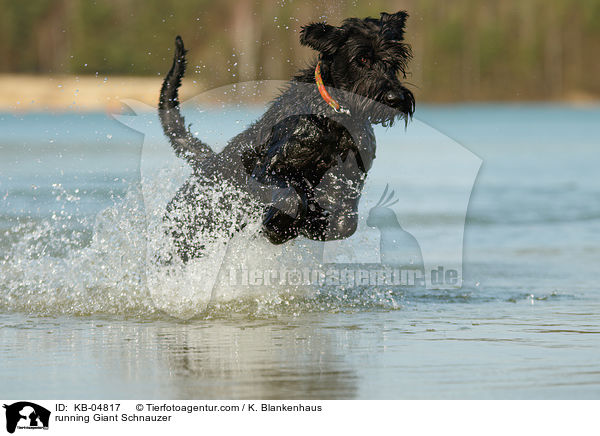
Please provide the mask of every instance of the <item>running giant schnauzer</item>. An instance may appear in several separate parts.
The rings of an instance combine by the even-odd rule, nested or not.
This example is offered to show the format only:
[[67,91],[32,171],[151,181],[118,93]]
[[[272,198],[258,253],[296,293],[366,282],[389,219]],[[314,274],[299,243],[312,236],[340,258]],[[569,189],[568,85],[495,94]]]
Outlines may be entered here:
[[272,244],[280,244],[301,235],[314,240],[324,241],[349,237],[356,231],[358,220],[358,204],[366,175],[375,157],[375,140],[372,124],[390,125],[398,118],[407,123],[414,113],[415,103],[413,94],[402,84],[411,55],[410,46],[403,42],[407,12],[401,11],[394,14],[381,13],[381,18],[346,19],[339,28],[322,22],[302,27],[300,43],[319,52],[319,56],[308,68],[298,72],[259,120],[231,140],[221,153],[217,153],[191,133],[179,111],[178,89],[185,71],[186,55],[182,39],[177,36],[173,64],[163,83],[160,96],[159,111],[162,126],[176,153],[190,163],[193,172],[168,205],[164,220],[179,255],[184,262],[202,255],[206,243],[213,239],[230,236],[245,225],[252,215],[262,220],[262,233]]

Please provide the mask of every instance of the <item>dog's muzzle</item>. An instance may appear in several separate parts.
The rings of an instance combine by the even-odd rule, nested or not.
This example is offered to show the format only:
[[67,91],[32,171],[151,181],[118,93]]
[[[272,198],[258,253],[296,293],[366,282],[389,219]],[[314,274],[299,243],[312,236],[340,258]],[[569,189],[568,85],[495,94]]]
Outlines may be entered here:
[[391,108],[400,112],[407,117],[412,117],[413,113],[414,113],[415,103],[414,97],[411,91],[405,88],[402,88],[398,90],[391,90],[384,94],[383,99],[383,103]]

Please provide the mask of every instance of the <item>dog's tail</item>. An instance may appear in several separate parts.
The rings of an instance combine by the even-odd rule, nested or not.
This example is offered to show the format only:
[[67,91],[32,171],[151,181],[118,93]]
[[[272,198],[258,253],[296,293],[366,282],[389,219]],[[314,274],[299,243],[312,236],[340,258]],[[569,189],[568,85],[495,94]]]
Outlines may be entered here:
[[159,116],[164,133],[169,139],[177,155],[188,160],[192,164],[214,154],[210,147],[194,136],[185,124],[185,118],[180,114],[179,105],[178,89],[181,84],[181,80],[185,74],[186,60],[185,56],[187,51],[184,47],[183,41],[180,36],[177,36],[175,42],[175,52],[172,66],[164,80],[161,89],[159,101]]

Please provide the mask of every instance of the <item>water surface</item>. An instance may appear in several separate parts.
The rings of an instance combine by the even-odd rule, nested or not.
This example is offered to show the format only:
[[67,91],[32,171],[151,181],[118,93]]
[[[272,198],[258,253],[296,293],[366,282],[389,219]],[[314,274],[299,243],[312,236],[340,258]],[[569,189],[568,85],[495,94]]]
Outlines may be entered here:
[[[597,175],[600,109],[560,106],[470,105],[420,107],[416,118],[453,139],[483,160],[468,207],[464,238],[463,287],[459,289],[404,289],[366,288],[338,291],[322,288],[307,296],[285,288],[268,293],[225,299],[187,319],[157,308],[145,277],[144,202],[140,173],[148,162],[141,158],[149,139],[103,114],[0,114],[0,349],[0,383],[4,398],[310,398],[314,399],[439,398],[600,398],[600,295],[596,281],[600,254],[600,179]],[[448,213],[457,185],[440,177],[414,191],[407,182],[402,209],[424,238],[439,239],[440,257],[445,251],[444,230],[453,219]],[[377,131],[379,165],[371,175],[374,196],[394,176],[394,161],[407,158],[403,127]],[[204,112],[207,129],[198,134],[221,145],[260,111],[244,107],[238,115]]]

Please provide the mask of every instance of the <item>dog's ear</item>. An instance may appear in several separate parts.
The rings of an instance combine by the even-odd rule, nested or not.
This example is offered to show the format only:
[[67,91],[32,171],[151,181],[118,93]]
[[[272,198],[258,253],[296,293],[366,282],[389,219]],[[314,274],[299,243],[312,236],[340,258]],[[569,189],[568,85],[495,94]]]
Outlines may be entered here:
[[406,11],[400,11],[394,14],[388,14],[384,12],[381,13],[381,32],[387,39],[400,41],[404,40],[404,31],[408,14]]
[[336,50],[340,47],[344,40],[345,36],[344,30],[338,27],[329,25],[323,22],[319,22],[303,26],[300,35],[300,40],[301,44],[312,48],[325,54],[330,55],[334,54]]

